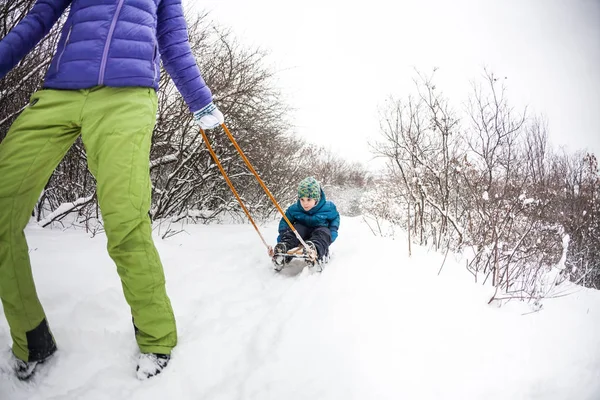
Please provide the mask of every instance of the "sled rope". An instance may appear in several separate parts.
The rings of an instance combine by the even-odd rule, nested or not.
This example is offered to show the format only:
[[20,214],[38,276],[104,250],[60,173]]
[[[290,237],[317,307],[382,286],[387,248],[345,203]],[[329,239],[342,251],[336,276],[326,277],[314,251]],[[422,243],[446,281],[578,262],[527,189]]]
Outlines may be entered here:
[[303,246],[308,250],[309,248],[287,217],[282,209],[274,197],[271,193],[249,161],[233,136],[230,132],[226,125],[223,123],[221,125],[232,143],[246,164],[249,169],[253,174],[263,189],[270,199],[282,216],[290,228]]
[[231,190],[237,199],[239,203],[260,237],[264,245],[269,249],[270,247],[267,243],[264,238],[250,214],[233,185],[224,169],[212,147],[210,144],[207,136],[203,129],[200,129],[201,134],[212,157]]
[[[289,220],[276,200],[258,174],[225,124],[221,124],[221,125],[229,139],[244,161],[249,170],[252,172],[266,194],[282,216],[285,221],[302,245],[308,250],[309,248],[295,228]],[[200,128],[202,136],[213,159],[217,164],[227,183],[260,237],[262,241],[270,252],[272,249],[266,242],[263,236],[251,216],[227,175],[224,169],[220,163],[216,154],[210,145],[207,137],[203,129]]]

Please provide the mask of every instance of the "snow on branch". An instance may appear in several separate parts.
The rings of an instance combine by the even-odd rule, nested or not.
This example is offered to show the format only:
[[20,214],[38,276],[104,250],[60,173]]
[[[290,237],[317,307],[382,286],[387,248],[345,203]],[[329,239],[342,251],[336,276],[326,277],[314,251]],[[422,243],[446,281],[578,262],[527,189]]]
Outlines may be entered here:
[[43,219],[37,223],[43,227],[44,227],[72,212],[76,211],[92,201],[95,195],[91,195],[91,196],[80,198],[73,202],[69,203],[63,203],[55,210]]
[[169,154],[159,158],[155,159],[150,162],[150,169],[152,169],[158,166],[170,163],[175,162],[178,160],[180,153],[181,152],[177,152],[173,154]]

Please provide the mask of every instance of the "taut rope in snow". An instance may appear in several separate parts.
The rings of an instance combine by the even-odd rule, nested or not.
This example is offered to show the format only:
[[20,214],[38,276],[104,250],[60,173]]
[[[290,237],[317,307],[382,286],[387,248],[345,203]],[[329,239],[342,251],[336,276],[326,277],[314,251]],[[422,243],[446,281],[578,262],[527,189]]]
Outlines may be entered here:
[[[295,228],[289,220],[280,206],[252,165],[225,124],[220,124],[230,140],[238,152],[248,168],[253,174],[265,192],[295,235],[303,246],[308,249],[308,247]],[[203,129],[199,129],[210,153],[212,157],[233,193],[250,221],[260,237],[263,243],[268,248],[270,255],[272,252],[272,247],[267,244],[264,238],[238,193],[234,187],[211,146]]]

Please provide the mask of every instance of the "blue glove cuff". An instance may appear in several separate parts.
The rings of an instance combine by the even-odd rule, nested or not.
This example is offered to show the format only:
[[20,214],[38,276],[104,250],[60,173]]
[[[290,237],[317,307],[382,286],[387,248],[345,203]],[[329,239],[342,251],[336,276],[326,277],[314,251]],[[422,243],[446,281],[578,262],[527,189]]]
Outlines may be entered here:
[[195,112],[193,114],[196,119],[200,119],[202,117],[211,113],[217,108],[215,104],[212,102],[206,105],[206,106]]

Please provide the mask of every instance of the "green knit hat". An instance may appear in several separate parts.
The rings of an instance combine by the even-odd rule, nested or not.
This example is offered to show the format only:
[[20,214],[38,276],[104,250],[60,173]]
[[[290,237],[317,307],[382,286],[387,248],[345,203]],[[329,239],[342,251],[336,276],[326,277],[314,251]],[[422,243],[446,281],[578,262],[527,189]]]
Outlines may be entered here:
[[318,204],[320,197],[320,193],[321,191],[319,182],[315,178],[311,177],[307,177],[301,181],[298,187],[298,198],[304,198],[302,197],[308,198],[315,199]]

